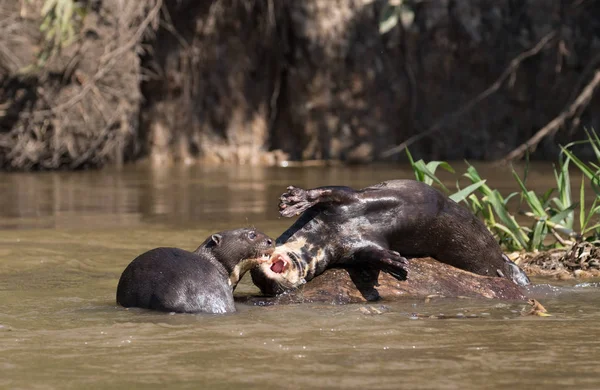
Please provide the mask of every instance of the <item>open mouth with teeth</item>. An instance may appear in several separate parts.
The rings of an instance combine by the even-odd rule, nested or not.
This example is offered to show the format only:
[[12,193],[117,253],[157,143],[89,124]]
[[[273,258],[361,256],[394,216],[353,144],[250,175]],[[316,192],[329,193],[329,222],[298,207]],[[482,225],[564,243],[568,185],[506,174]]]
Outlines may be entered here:
[[260,288],[262,292],[268,295],[276,295],[298,287],[306,282],[303,275],[302,258],[294,251],[280,245],[271,255],[270,259],[266,262],[262,262],[259,267],[253,270],[252,278],[255,284]]
[[277,253],[279,254],[274,254],[271,258],[271,264],[270,269],[272,272],[280,274],[284,272],[288,267],[291,262],[291,259],[284,253]]

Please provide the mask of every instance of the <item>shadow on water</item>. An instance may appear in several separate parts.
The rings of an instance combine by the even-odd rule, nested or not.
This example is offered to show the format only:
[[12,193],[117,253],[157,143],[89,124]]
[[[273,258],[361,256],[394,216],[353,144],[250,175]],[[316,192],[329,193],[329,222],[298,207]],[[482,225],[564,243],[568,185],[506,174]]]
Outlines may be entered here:
[[[542,301],[553,317],[521,316],[522,304],[480,300],[448,299],[388,301],[365,305],[338,306],[322,304],[258,307],[238,304],[239,313],[224,316],[172,315],[117,307],[114,295],[119,274],[137,254],[159,245],[194,249],[210,232],[252,224],[275,238],[293,222],[277,216],[277,199],[287,185],[314,186],[337,184],[362,187],[391,178],[412,178],[412,173],[404,167],[388,166],[285,169],[246,167],[224,168],[182,167],[154,170],[139,165],[116,171],[25,174],[0,174],[0,388],[128,388],[132,387],[231,388],[464,388],[594,388],[600,379],[600,368],[592,363],[600,346],[597,334],[600,296],[597,283],[550,285],[543,279],[530,293]],[[507,169],[480,166],[480,173],[505,194],[516,188]],[[542,191],[551,186],[553,177],[549,166],[533,168],[529,181]],[[235,294],[253,294],[258,291],[245,277]]]

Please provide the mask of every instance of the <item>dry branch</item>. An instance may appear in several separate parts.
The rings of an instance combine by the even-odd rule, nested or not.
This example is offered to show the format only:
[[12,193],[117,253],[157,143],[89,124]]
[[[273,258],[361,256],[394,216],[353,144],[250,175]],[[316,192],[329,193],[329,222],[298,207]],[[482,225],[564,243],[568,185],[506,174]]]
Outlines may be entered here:
[[415,135],[398,145],[381,153],[381,158],[387,158],[395,154],[400,152],[412,144],[437,132],[447,126],[453,123],[457,120],[473,110],[478,104],[500,89],[504,82],[516,72],[522,62],[531,57],[536,55],[555,37],[556,33],[552,32],[542,38],[535,46],[528,50],[521,53],[513,59],[497,80],[485,90],[458,110],[445,116],[425,131]]
[[600,85],[600,70],[596,70],[593,78],[586,86],[572,104],[570,105],[551,121],[526,142],[522,144],[507,155],[501,162],[508,162],[515,159],[521,158],[527,150],[533,151],[534,149],[541,140],[548,135],[554,133],[564,124],[566,120],[576,115],[578,112],[581,113],[589,103],[593,96],[596,88]]
[[[31,69],[28,74],[22,75],[14,70],[0,74],[0,89],[0,99],[4,96],[13,102],[7,119],[0,123],[0,169],[56,169],[62,167],[77,168],[103,165],[108,162],[119,162],[135,153],[138,147],[137,125],[141,100],[139,81],[140,67],[139,50],[146,33],[155,29],[165,0],[149,0],[141,2],[123,2],[119,0],[105,0],[97,12],[89,12],[85,18],[76,42],[57,53],[40,67]],[[27,19],[19,18],[18,34],[20,46],[9,40],[11,50],[20,49],[22,58],[34,58],[38,49],[40,17],[33,14]],[[3,11],[10,16],[19,14],[18,6],[8,0],[0,0],[0,6],[11,4]],[[31,7],[38,6],[41,0],[32,0]],[[0,54],[0,71],[3,62]],[[16,96],[24,96],[20,101]]]
[[162,6],[162,0],[156,0],[156,4],[140,24],[137,30],[131,36],[126,43],[107,53],[100,58],[101,63],[97,71],[92,78],[85,82],[80,92],[75,95],[65,102],[46,110],[39,110],[32,113],[32,115],[39,116],[41,115],[56,114],[71,107],[77,103],[96,87],[96,82],[103,78],[121,56],[129,51],[139,44],[142,38],[144,33],[152,22],[156,20]]

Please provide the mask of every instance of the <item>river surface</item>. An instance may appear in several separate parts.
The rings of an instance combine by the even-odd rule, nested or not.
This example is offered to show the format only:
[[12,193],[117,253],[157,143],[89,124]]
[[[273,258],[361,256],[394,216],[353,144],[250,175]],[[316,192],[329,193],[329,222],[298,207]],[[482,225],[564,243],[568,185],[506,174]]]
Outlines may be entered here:
[[[212,231],[251,225],[276,238],[293,220],[277,218],[277,199],[287,185],[314,186],[338,184],[361,187],[391,178],[413,178],[411,171],[395,166],[343,168],[222,168],[176,167],[157,170],[140,165],[100,171],[0,175],[0,388],[13,389],[178,388],[234,389],[516,389],[600,389],[600,288],[597,284],[563,283],[554,293],[542,279],[536,295],[553,316],[549,317],[521,316],[522,304],[489,300],[444,299],[387,301],[370,304],[333,305],[313,304],[262,307],[237,304],[238,313],[223,316],[170,314],[120,308],[114,301],[119,274],[136,255],[158,246],[174,246],[192,250]],[[508,170],[480,166],[481,175],[505,195],[516,187]],[[553,177],[549,166],[533,168],[529,181],[541,192],[552,186]],[[246,276],[236,291],[236,295],[259,293]]]

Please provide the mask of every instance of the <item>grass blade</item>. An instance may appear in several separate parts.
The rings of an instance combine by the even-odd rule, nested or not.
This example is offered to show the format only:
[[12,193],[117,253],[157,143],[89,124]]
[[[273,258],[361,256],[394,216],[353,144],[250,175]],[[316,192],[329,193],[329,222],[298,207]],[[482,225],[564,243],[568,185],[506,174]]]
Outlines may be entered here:
[[485,180],[480,181],[482,182],[474,183],[455,193],[449,196],[449,198],[458,203],[459,203],[465,200],[475,191],[480,187],[485,184]]
[[544,238],[547,233],[547,227],[545,221],[538,221],[535,225],[533,232],[532,239],[530,240],[528,250],[531,251],[536,251],[541,248]]
[[583,231],[585,228],[586,222],[585,205],[584,200],[585,202],[584,190],[585,192],[585,184],[583,174],[582,177],[580,191],[580,205],[579,203],[580,209],[579,213],[580,225],[580,229]]

